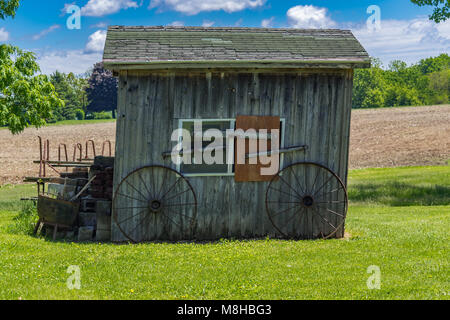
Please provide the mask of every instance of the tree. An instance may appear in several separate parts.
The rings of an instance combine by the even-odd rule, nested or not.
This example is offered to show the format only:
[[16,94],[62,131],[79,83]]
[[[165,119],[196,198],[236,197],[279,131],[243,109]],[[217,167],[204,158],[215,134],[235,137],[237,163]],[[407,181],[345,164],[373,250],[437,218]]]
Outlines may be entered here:
[[117,92],[118,86],[117,79],[113,75],[111,71],[104,69],[102,62],[95,64],[90,78],[88,82],[88,86],[86,90],[89,103],[86,111],[91,112],[112,111],[114,119],[116,118],[115,113],[117,109]]
[[441,54],[441,55],[420,60],[418,64],[418,66],[423,74],[430,74],[430,73],[442,71],[450,68],[450,56],[447,54]]
[[7,17],[9,16],[14,18],[15,16],[16,10],[18,9],[19,5],[19,0],[0,0],[0,19],[3,20]]
[[376,59],[372,59],[372,67],[368,69],[359,69],[355,71],[354,84],[353,105],[355,108],[368,107],[374,108],[375,107],[383,107],[384,99],[382,96],[386,86],[385,81],[384,74],[380,60]]
[[431,6],[435,7],[433,12],[429,17],[429,18],[437,23],[447,20],[450,16],[450,0],[411,0],[411,2],[420,6]]
[[450,69],[432,73],[428,76],[429,80],[429,88],[431,93],[433,97],[432,101],[433,103],[442,104],[449,102],[450,94]]
[[49,77],[54,86],[59,97],[64,100],[65,106],[55,112],[53,120],[55,121],[66,120],[73,120],[77,119],[77,110],[85,110],[86,106],[87,96],[85,90],[87,86],[87,80],[76,76],[72,73],[66,74],[56,71]]
[[372,68],[355,70],[354,83],[353,108],[378,107],[386,107],[420,105],[445,104],[449,102],[450,92],[450,58],[446,53],[441,55],[420,60],[418,63],[408,66],[405,62],[398,60],[392,61],[387,69],[383,69],[381,64],[376,60],[372,60]]
[[[7,126],[13,134],[19,133],[31,124],[37,127],[42,126],[46,124],[46,119],[51,118],[53,109],[63,106],[63,102],[58,98],[54,88],[46,75],[36,75],[40,70],[39,66],[36,62],[36,56],[31,52],[23,51],[14,46],[3,44],[0,47],[0,126]],[[19,0],[0,0],[0,19],[4,19],[9,16],[14,17],[19,4]]]

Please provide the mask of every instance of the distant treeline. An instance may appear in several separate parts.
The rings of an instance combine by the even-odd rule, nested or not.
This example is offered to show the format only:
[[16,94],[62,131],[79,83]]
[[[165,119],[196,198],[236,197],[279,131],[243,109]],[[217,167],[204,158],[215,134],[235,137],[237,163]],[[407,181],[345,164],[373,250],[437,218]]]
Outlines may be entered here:
[[355,71],[353,102],[353,108],[373,108],[403,106],[432,105],[437,104],[448,104],[450,95],[450,58],[448,54],[442,54],[438,56],[420,60],[418,63],[408,66],[405,62],[398,60],[392,61],[389,65],[387,69],[383,69],[380,60],[374,58],[371,69],[359,69]]
[[97,63],[93,69],[82,75],[76,76],[72,73],[67,74],[56,71],[49,77],[60,99],[64,100],[64,106],[53,110],[51,119],[47,119],[48,122],[53,122],[66,120],[103,119],[111,119],[115,116],[115,112],[117,108],[117,80],[110,71],[104,69],[102,63]]

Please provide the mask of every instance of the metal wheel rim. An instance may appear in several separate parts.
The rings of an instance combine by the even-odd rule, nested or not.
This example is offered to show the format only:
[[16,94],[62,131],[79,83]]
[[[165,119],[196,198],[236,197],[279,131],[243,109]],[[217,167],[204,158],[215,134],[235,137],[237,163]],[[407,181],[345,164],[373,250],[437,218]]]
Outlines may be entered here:
[[[169,173],[175,175],[177,178],[175,184],[175,186],[181,181],[185,182],[187,189],[184,193],[191,193],[193,202],[189,204],[193,211],[190,219],[191,221],[189,225],[191,236],[192,236],[196,221],[197,213],[197,198],[194,189],[188,180],[180,173],[172,168],[160,165],[149,165],[137,169],[128,174],[120,183],[114,193],[112,211],[113,220],[120,231],[127,239],[133,243],[145,242],[146,240],[141,241],[132,237],[123,226],[124,220],[132,219],[132,217],[119,221],[119,217],[117,211],[121,209],[116,207],[116,201],[119,196],[120,195],[131,198],[131,196],[121,194],[120,192],[122,187],[130,177],[144,170],[153,169],[165,170],[165,174]],[[158,194],[166,197],[171,192],[174,184],[169,185],[165,192],[161,190]],[[148,208],[154,204],[156,199],[148,199]],[[157,213],[165,209],[157,209]],[[141,195],[145,195],[146,189]]]
[[[328,234],[323,234],[318,238],[328,239],[336,235],[336,233],[344,227],[348,210],[348,196],[346,187],[341,178],[335,173],[330,169],[325,166],[318,163],[312,162],[299,162],[290,165],[286,167],[273,177],[269,184],[266,194],[266,210],[268,214],[269,219],[274,227],[283,237],[288,238],[292,238],[285,232],[282,229],[276,222],[271,211],[269,197],[273,184],[281,178],[282,173],[296,166],[314,166],[327,172],[337,181],[340,190],[342,190],[344,198],[341,202],[344,206],[342,213],[342,221],[338,224],[333,226],[334,231]],[[310,195],[305,193],[304,196],[308,196]],[[300,201],[297,203],[300,204]],[[315,179],[317,180],[317,176]],[[317,217],[314,218],[318,219]]]

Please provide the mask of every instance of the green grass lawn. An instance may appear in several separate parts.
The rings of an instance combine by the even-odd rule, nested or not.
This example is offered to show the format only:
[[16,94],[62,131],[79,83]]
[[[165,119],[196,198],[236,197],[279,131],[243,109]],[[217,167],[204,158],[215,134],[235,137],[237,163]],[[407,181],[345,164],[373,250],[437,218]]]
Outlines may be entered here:
[[[289,241],[269,240],[247,241],[224,241],[206,244],[144,244],[138,245],[82,244],[57,242],[11,233],[8,227],[12,224],[18,208],[11,205],[14,198],[35,191],[27,186],[0,188],[0,299],[240,299],[450,299],[449,249],[450,209],[450,166],[356,170],[351,172],[349,194],[351,204],[346,227],[352,237],[341,240],[313,241]],[[66,270],[72,265],[80,266],[82,290],[68,290],[66,283],[69,275]],[[381,269],[381,290],[369,290],[366,283],[370,275],[367,270],[373,264]]]

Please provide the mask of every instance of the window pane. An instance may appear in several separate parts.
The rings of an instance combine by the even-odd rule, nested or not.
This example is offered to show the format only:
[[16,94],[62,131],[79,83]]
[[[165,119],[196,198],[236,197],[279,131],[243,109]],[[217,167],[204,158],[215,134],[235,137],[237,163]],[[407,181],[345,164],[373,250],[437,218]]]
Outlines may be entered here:
[[[226,138],[225,134],[226,130],[230,129],[230,121],[208,121],[202,120],[202,128],[203,134],[210,129],[217,129],[223,132],[223,157],[222,164],[212,164],[214,165],[200,164],[201,165],[193,164],[189,165],[183,164],[181,166],[181,172],[185,174],[228,174],[228,166],[226,163]],[[191,148],[194,149],[194,120],[183,122],[183,129],[188,130],[191,134],[192,145]],[[215,141],[204,141],[202,144],[203,148],[209,147],[208,146]],[[194,154],[192,154],[191,162],[194,163]],[[212,156],[215,155],[213,151]]]

